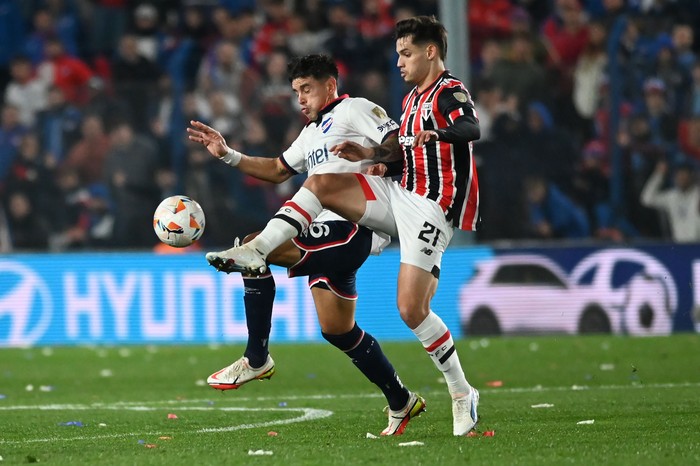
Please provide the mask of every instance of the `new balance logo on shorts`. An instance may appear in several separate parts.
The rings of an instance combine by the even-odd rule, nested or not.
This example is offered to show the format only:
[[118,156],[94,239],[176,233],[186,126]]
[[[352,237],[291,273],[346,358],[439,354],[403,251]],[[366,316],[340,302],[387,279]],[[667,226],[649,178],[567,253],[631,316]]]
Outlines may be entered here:
[[421,251],[422,252],[428,256],[432,255],[433,251],[434,250],[429,249],[428,247],[424,247]]

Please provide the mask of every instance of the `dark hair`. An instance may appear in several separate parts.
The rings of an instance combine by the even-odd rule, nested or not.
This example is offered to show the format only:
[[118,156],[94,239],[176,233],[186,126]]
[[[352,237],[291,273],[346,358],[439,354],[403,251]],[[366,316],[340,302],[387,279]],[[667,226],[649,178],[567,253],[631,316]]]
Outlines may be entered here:
[[395,40],[411,36],[413,44],[425,44],[432,43],[436,45],[438,49],[440,58],[445,61],[447,50],[447,32],[444,26],[433,16],[417,16],[400,21],[396,24],[394,36]]
[[337,79],[339,74],[337,66],[331,57],[321,54],[314,54],[301,57],[295,57],[291,59],[287,66],[288,76],[290,83],[298,78],[311,77],[317,80],[324,80],[333,77]]

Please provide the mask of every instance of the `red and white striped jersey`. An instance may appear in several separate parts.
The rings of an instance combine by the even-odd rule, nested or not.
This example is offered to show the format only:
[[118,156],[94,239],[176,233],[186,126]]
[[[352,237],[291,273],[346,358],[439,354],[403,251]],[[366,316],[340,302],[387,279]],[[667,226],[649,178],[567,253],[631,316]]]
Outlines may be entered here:
[[403,102],[399,133],[399,142],[402,146],[404,154],[404,164],[401,185],[406,189],[437,202],[455,227],[465,230],[475,230],[479,219],[479,194],[477,173],[472,151],[472,141],[447,142],[443,140],[432,140],[422,146],[412,148],[414,135],[421,130],[435,130],[447,128],[462,119],[467,119],[474,124],[478,124],[473,102],[463,83],[445,71],[430,87],[419,93],[416,88],[406,95]]

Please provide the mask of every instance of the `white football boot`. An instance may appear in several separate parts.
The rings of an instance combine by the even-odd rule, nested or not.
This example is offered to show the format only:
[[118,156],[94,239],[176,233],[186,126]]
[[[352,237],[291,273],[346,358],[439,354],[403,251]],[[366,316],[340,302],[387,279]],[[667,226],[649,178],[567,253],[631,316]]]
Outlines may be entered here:
[[471,386],[470,393],[464,396],[453,399],[452,403],[453,421],[453,436],[462,436],[467,434],[474,428],[477,423],[478,419],[477,409],[479,401],[479,391]]
[[242,385],[253,380],[261,380],[271,378],[275,371],[275,367],[273,359],[268,355],[266,362],[261,368],[252,368],[247,357],[242,357],[230,365],[216,372],[208,377],[207,382],[212,388],[223,390],[237,389]]
[[425,411],[426,404],[424,399],[422,397],[411,392],[409,399],[406,405],[403,409],[396,411],[388,409],[388,425],[381,433],[382,436],[397,435],[401,435],[404,431],[409,421],[413,418],[418,416]]
[[247,243],[240,246],[238,239],[234,243],[234,247],[224,251],[214,252],[207,253],[205,257],[208,262],[219,271],[228,273],[235,272],[249,273],[255,275],[262,274],[268,269],[265,260],[261,254]]

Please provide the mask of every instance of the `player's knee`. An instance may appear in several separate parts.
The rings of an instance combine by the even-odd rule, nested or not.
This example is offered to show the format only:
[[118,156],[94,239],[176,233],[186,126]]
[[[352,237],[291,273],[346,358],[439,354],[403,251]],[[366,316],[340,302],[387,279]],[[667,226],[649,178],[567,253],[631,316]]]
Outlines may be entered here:
[[319,326],[321,327],[321,331],[324,337],[327,341],[331,342],[328,337],[333,336],[343,335],[351,331],[354,325],[354,320],[352,323],[340,322],[332,320],[325,320],[319,319]]
[[398,307],[401,318],[409,328],[414,329],[424,321],[428,314],[428,311],[423,309],[421,305],[413,301],[406,299],[402,300],[400,299],[398,303]]

